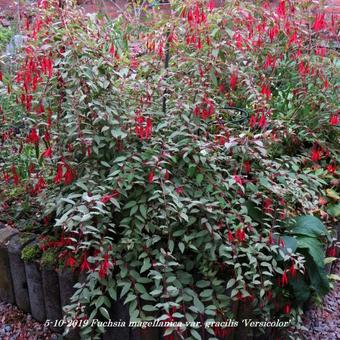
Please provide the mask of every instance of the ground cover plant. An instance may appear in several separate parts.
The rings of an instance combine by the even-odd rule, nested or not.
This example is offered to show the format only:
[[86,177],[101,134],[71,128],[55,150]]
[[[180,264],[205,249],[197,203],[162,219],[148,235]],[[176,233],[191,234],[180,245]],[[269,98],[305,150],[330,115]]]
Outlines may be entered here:
[[[333,258],[332,227],[339,214],[338,171],[339,113],[337,107],[337,53],[324,43],[324,32],[336,29],[334,20],[325,18],[321,9],[311,1],[282,1],[274,7],[263,1],[241,4],[227,2],[223,8],[214,8],[214,1],[172,1],[173,15],[164,17],[154,14],[137,22],[121,17],[113,21],[92,16],[86,18],[68,3],[62,8],[55,1],[42,1],[23,17],[26,41],[14,67],[7,69],[5,57],[0,78],[1,112],[1,218],[15,225],[28,216],[33,217],[28,227],[41,233],[40,247],[43,252],[58,252],[59,265],[84,273],[86,280],[77,283],[77,290],[68,309],[70,319],[108,319],[111,304],[119,298],[128,305],[131,320],[200,321],[201,327],[169,327],[164,334],[171,340],[175,334],[182,338],[201,339],[207,331],[211,339],[224,338],[233,332],[231,328],[204,327],[205,322],[220,322],[235,318],[242,305],[251,306],[251,315],[258,320],[292,320],[289,328],[272,330],[272,336],[299,338],[303,305],[312,298],[321,298],[331,287],[324,269],[324,249],[329,246],[328,256]],[[82,337],[97,336],[104,328],[83,327]]]

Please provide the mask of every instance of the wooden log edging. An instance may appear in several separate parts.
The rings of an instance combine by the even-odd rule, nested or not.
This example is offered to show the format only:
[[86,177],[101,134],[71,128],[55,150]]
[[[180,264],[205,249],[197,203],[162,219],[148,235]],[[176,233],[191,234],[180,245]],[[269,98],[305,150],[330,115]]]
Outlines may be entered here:
[[14,291],[15,301],[16,305],[22,310],[27,313],[30,313],[30,302],[29,298],[27,280],[26,275],[25,264],[21,257],[22,250],[28,243],[32,242],[35,238],[35,234],[23,233],[18,233],[11,238],[8,244],[8,251],[10,271],[11,273]]
[[0,301],[6,302],[11,304],[15,304],[15,298],[13,285],[12,278],[10,270],[9,258],[8,253],[8,243],[12,237],[18,233],[16,229],[9,227],[1,227],[0,232]]

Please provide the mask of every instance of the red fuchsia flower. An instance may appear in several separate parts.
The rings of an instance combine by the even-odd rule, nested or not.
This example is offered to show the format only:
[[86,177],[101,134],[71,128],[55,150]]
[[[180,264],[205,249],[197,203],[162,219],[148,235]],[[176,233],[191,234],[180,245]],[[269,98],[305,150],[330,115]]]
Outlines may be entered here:
[[164,177],[165,180],[169,180],[170,176],[169,171],[166,169]]
[[0,79],[1,83],[3,79],[3,75],[1,71],[0,72]]
[[19,183],[19,177],[17,173],[16,167],[13,165],[11,169],[12,171],[12,173],[14,185],[18,185]]
[[276,56],[272,56],[270,55],[272,54],[268,53],[265,60],[264,68],[266,69],[270,67],[272,67],[274,69],[276,65]]
[[273,245],[274,244],[272,231],[270,231],[268,241],[270,245]]
[[51,158],[52,156],[52,150],[50,146],[49,148],[45,150],[42,154],[42,157],[47,158]]
[[290,46],[294,43],[295,44],[298,42],[297,37],[297,33],[295,30],[294,32],[290,37],[288,43],[289,47]]
[[233,71],[230,77],[230,86],[231,90],[235,91],[236,89],[238,79],[238,75],[237,71]]
[[272,291],[269,291],[266,293],[268,301],[272,300],[273,295]]
[[265,86],[267,85],[262,85],[261,91],[261,95],[262,93],[266,98],[268,100],[270,99],[271,95],[270,87]]
[[321,148],[320,148],[316,146],[317,147],[313,147],[311,151],[311,160],[314,162],[318,162],[321,158],[322,151]]
[[263,203],[263,206],[265,213],[270,213],[273,211],[272,204],[273,206],[273,202],[270,198],[266,198]]
[[63,174],[63,166],[62,164],[58,164],[57,166],[57,170],[56,174],[54,178],[54,183],[56,184],[60,184],[62,180]]
[[266,126],[267,122],[266,118],[265,113],[262,113],[262,114],[258,123],[259,127],[262,128]]
[[38,144],[40,139],[37,133],[37,130],[34,128],[32,128],[28,136],[27,137],[27,143]]
[[326,28],[325,15],[324,13],[317,13],[315,17],[314,22],[312,27],[315,32],[319,32],[320,30],[324,30]]
[[87,257],[86,253],[83,258],[83,259],[80,269],[81,272],[86,272],[90,270],[91,270],[91,268],[87,258]]
[[339,118],[339,114],[331,114],[329,120],[329,124],[332,126],[336,126],[338,125],[340,120]]
[[72,169],[71,168],[71,167],[65,164],[66,168],[66,171],[64,175],[64,184],[67,185],[68,185],[72,183],[74,178]]
[[253,128],[256,126],[257,122],[257,115],[252,115],[249,120],[249,125],[252,129]]
[[3,180],[8,183],[10,180],[10,175],[6,172],[4,172],[3,175]]
[[233,36],[233,39],[235,44],[238,49],[241,49],[243,45],[243,38],[241,34],[237,32],[237,34],[236,32]]
[[206,23],[207,18],[205,13],[204,12],[202,8],[201,17],[201,21],[202,23]]
[[283,210],[280,214],[280,218],[281,220],[285,220],[287,216],[287,214],[285,210]]
[[327,78],[325,78],[324,81],[323,87],[326,91],[329,87],[329,83]]
[[238,175],[234,175],[233,177],[234,181],[238,184],[243,185],[243,179]]
[[119,192],[115,190],[110,194],[107,194],[102,197],[100,201],[103,203],[105,203],[109,202],[111,198],[114,198],[119,196]]
[[231,231],[229,229],[228,232],[228,240],[229,242],[233,242],[233,236]]
[[208,10],[211,11],[215,8],[215,4],[214,0],[210,0],[208,4]]
[[110,267],[109,256],[110,255],[106,254],[104,255],[104,259],[101,264],[99,271],[99,277],[103,279],[107,276],[109,267]]
[[116,53],[115,46],[112,44],[109,49],[109,53],[111,56],[115,56]]
[[326,252],[326,256],[329,257],[336,257],[336,247],[334,246],[330,247],[329,247]]
[[76,263],[75,259],[71,256],[69,256],[66,261],[65,264],[67,266],[68,266],[72,268],[74,268],[74,267]]
[[277,25],[274,25],[273,27],[268,30],[268,34],[270,39],[271,44],[272,43],[274,39],[279,33],[279,29]]
[[336,171],[336,166],[333,162],[333,164],[329,164],[327,167],[327,171],[330,173],[333,173],[333,175]]
[[279,17],[285,17],[286,15],[285,1],[280,1],[276,11]]
[[285,244],[284,239],[280,238],[278,241],[278,245],[282,248],[286,247],[285,246]]
[[172,42],[176,42],[178,40],[177,36],[175,32],[171,31],[168,37],[168,41],[171,43]]
[[286,273],[286,271],[284,271],[281,278],[281,283],[282,287],[286,286],[288,283],[288,277]]
[[197,49],[202,49],[202,44],[201,39],[199,36],[197,42],[196,48],[197,46]]
[[130,68],[134,70],[138,68],[139,65],[138,61],[136,57],[132,57],[130,61]]
[[301,76],[304,77],[309,74],[310,71],[309,66],[307,62],[305,64],[302,60],[298,65],[298,70]]
[[181,194],[185,191],[184,190],[183,186],[179,186],[181,187],[178,187],[175,189],[176,193]]
[[46,183],[44,179],[45,178],[40,177],[38,180],[38,181],[35,186],[34,185],[33,192],[31,193],[36,194],[38,194],[43,191],[42,190],[46,188]]
[[186,45],[189,46],[191,42],[191,38],[189,34],[186,34]]
[[297,273],[296,275],[296,270],[294,261],[293,261],[291,266],[289,270],[290,273],[293,278],[296,277]]
[[247,160],[246,162],[245,160],[243,164],[245,172],[248,174],[250,173],[251,169],[251,162]]
[[286,304],[283,309],[284,314],[289,314],[291,311],[291,305],[290,304]]
[[154,177],[154,170],[151,170],[148,176],[148,183],[151,184],[153,183]]
[[140,138],[141,140],[146,139],[144,140],[149,140],[152,134],[152,121],[150,117],[148,117],[145,121],[144,117],[138,114],[136,118],[136,123],[135,130],[136,136]]
[[315,55],[322,56],[320,57],[325,57],[326,55],[326,48],[324,47],[319,47],[315,49]]
[[105,204],[109,202],[112,197],[113,199],[113,195],[111,194],[106,194],[108,195],[104,195],[101,199],[100,201]]
[[235,233],[235,236],[237,240],[241,242],[245,241],[246,235],[243,229],[244,228],[242,228],[238,229]]

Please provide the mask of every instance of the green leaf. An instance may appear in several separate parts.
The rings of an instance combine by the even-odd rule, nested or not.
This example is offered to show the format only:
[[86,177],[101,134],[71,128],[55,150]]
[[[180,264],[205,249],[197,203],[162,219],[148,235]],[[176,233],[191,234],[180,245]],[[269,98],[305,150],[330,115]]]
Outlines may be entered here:
[[284,242],[284,246],[283,250],[285,254],[288,254],[288,248],[290,248],[293,253],[295,252],[298,246],[298,243],[296,238],[290,236],[282,235],[275,235],[277,234],[273,235],[273,239],[276,243],[280,240],[283,240]]
[[136,299],[136,295],[134,294],[128,294],[127,298],[125,299],[124,304],[126,304]]
[[150,312],[157,311],[157,308],[155,306],[149,305],[145,305],[141,308],[145,311]]
[[147,216],[147,209],[146,205],[143,204],[139,206],[139,210],[140,210],[141,214],[145,220]]
[[152,267],[150,266],[152,266],[149,258],[145,258],[143,262],[143,264],[141,268],[140,273],[142,273],[146,271]]
[[196,177],[196,181],[198,185],[202,185],[201,184],[204,178],[203,174],[198,174]]
[[104,317],[108,320],[110,320],[110,316],[106,308],[104,307],[100,307],[100,308],[99,310],[103,317]]
[[337,218],[340,217],[340,203],[332,205],[329,205],[329,208],[327,210],[328,214],[332,216]]
[[200,293],[200,297],[205,298],[212,297],[213,291],[213,289],[206,289],[204,290]]
[[318,267],[323,268],[324,266],[324,252],[322,243],[317,239],[312,237],[301,237],[297,239],[298,247],[301,248],[305,248],[310,255],[313,259],[315,263]]
[[204,288],[210,286],[211,283],[209,282],[211,281],[201,280],[196,282],[196,286],[199,288]]
[[123,287],[121,292],[120,297],[121,298],[128,292],[131,287],[131,283],[125,283]]
[[194,305],[198,311],[199,313],[203,313],[204,311],[204,304],[195,296],[193,301]]
[[179,249],[183,255],[185,248],[185,246],[183,242],[179,242],[178,245]]
[[302,235],[316,237],[325,236],[329,238],[330,238],[330,236],[326,228],[322,222],[317,218],[313,216],[309,215],[311,216],[300,216],[296,218],[295,219],[295,223],[291,229],[291,233]]
[[200,334],[194,329],[191,329],[190,331],[193,339],[201,340],[202,339]]
[[263,223],[265,216],[262,212],[262,210],[255,205],[256,204],[250,201],[246,201],[245,204],[246,208],[247,206],[248,215],[255,221],[259,223]]
[[233,277],[232,279],[229,280],[227,284],[227,289],[231,288],[233,285],[234,287],[234,285],[236,281]]
[[115,301],[117,300],[117,292],[115,288],[111,287],[107,289],[109,290],[108,291],[111,298]]

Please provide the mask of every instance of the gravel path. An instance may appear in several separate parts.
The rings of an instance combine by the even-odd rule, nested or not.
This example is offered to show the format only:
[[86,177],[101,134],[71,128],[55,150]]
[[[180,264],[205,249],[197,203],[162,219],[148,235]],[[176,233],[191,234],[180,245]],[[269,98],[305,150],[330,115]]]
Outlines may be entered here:
[[59,338],[54,334],[53,334],[46,328],[42,324],[35,321],[31,316],[24,313],[17,308],[8,304],[0,303],[0,340],[56,340]]
[[[340,304],[339,306],[340,298],[340,282],[336,281],[334,284],[334,288],[325,298],[322,306],[318,307],[316,306],[311,309],[307,311],[304,317],[305,321],[305,325],[308,330],[305,334],[306,339],[315,340],[336,340],[340,339]],[[340,261],[338,258],[337,263],[332,271],[335,274],[340,275]]]

